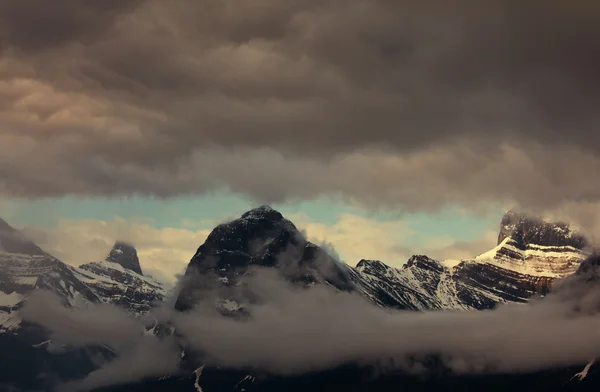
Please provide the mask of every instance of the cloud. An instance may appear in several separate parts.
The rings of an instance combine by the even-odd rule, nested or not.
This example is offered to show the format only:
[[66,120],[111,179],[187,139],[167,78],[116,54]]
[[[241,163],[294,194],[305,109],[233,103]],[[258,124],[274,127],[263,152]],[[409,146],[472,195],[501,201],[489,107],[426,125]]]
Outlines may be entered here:
[[281,280],[273,273],[262,271],[247,282],[258,299],[254,304],[247,304],[246,308],[253,316],[243,322],[227,317],[211,318],[211,312],[201,310],[180,315],[175,319],[178,329],[194,348],[206,353],[210,363],[234,367],[256,366],[278,374],[289,375],[321,370],[347,363],[375,363],[379,360],[390,359],[401,368],[407,357],[439,353],[455,372],[463,373],[535,371],[551,367],[586,363],[597,355],[600,345],[595,332],[600,325],[598,318],[597,283],[587,283],[579,276],[563,284],[556,292],[542,300],[525,305],[504,306],[492,311],[468,312],[429,312],[387,311],[373,306],[362,299],[347,293],[335,293],[326,287],[319,287],[309,290],[296,289]]
[[400,220],[387,222],[370,219],[351,214],[342,214],[336,222],[330,225],[315,221],[303,214],[286,216],[305,232],[307,238],[316,243],[330,244],[346,263],[354,265],[363,258],[383,260],[392,264],[403,264],[409,258],[404,258],[395,251],[395,247],[409,235],[414,233],[407,224]]
[[65,392],[78,391],[87,391],[97,388],[137,381],[147,377],[159,377],[177,372],[180,355],[176,347],[170,342],[161,341],[151,338],[146,338],[131,349],[121,354],[117,358],[105,365],[89,374],[83,379],[69,382],[62,386],[60,390]]
[[200,244],[203,243],[212,228],[212,222],[199,222],[206,229],[196,228],[192,229],[184,228],[157,228],[151,224],[146,222],[127,221],[121,218],[116,217],[107,221],[87,219],[79,220],[59,219],[54,227],[28,227],[23,230],[26,234],[30,238],[46,251],[68,264],[78,266],[85,263],[103,260],[107,256],[115,241],[120,240],[131,243],[136,247],[143,271],[158,279],[173,283],[176,275],[182,273]]
[[578,0],[569,4],[531,0],[514,4],[499,0],[486,3],[462,0],[451,6],[441,1],[414,2],[313,0],[242,2],[208,0],[200,5],[182,1],[144,0],[93,4],[60,0],[50,13],[42,12],[37,0],[2,5],[3,24],[0,85],[0,193],[24,197],[60,196],[65,194],[94,195],[152,194],[162,196],[227,189],[264,201],[307,199],[326,194],[359,200],[366,204],[425,210],[449,203],[473,204],[498,201],[553,208],[565,201],[598,201],[599,190],[587,180],[598,171],[598,136],[596,107],[600,97],[598,25],[600,10],[594,1]]
[[[172,312],[162,309],[157,313],[158,320],[170,320],[186,343],[203,354],[202,362],[236,368],[256,367],[278,375],[294,375],[309,371],[325,370],[346,363],[375,364],[382,360],[390,360],[395,367],[404,368],[407,358],[436,354],[456,373],[530,372],[557,366],[567,366],[586,363],[600,352],[600,340],[596,332],[600,326],[598,294],[598,256],[594,255],[584,263],[585,268],[555,285],[553,293],[527,304],[501,306],[494,310],[471,312],[417,312],[384,310],[373,305],[355,294],[335,291],[324,285],[303,289],[284,281],[277,271],[270,269],[256,269],[244,278],[245,308],[251,316],[242,320],[218,314],[211,303],[199,304],[195,309],[184,313]],[[123,347],[123,352],[130,353],[87,377],[91,384],[101,377],[104,386],[125,381],[122,375],[132,368],[131,379],[160,374],[159,364],[166,365],[163,349],[169,349],[168,339],[164,346],[154,340],[147,346],[141,344],[146,341],[129,337],[140,334],[142,323],[132,318],[127,321],[119,311],[105,307],[100,309],[102,318],[94,311],[75,309],[59,309],[60,303],[50,295],[37,294],[28,300],[23,310],[26,319],[41,324],[70,344],[104,343]],[[123,359],[138,354],[143,355],[141,362]],[[56,320],[56,316],[73,321],[68,323]],[[136,344],[124,345],[126,338]],[[174,371],[170,366],[164,372]]]
[[396,252],[406,255],[423,254],[438,260],[445,260],[450,259],[454,260],[471,259],[485,252],[492,248],[497,244],[498,234],[497,230],[487,230],[477,237],[471,240],[457,240],[449,236],[443,237],[431,237],[427,239],[427,243],[421,246],[397,245]]
[[126,345],[131,341],[142,335],[144,329],[123,310],[117,307],[104,304],[95,305],[91,308],[73,309],[66,308],[58,296],[50,292],[42,291],[35,291],[27,297],[27,305],[19,312],[24,320],[35,322],[51,330],[51,339],[61,343],[80,347],[88,345],[97,345],[106,344],[118,349]]
[[[159,376],[176,372],[180,358],[177,346],[167,338],[160,341],[154,336],[144,336],[144,322],[149,319],[143,316],[136,319],[124,310],[116,306],[107,304],[95,304],[88,308],[66,308],[58,296],[51,292],[43,291],[35,291],[28,297],[24,307],[19,311],[24,320],[40,325],[50,332],[50,336],[53,345],[66,345],[70,347],[99,346],[108,346],[116,352],[117,357],[79,380],[71,381],[62,386],[60,390],[69,391],[87,391],[91,389],[121,383],[136,381],[144,377]],[[160,314],[160,309],[155,313]]]
[[75,1],[71,0],[58,0],[50,10],[43,10],[43,1],[35,0],[25,0],[16,3],[4,2],[0,5],[0,23],[3,27],[3,34],[0,43],[0,49],[18,48],[25,51],[37,51],[52,48],[59,48],[64,45],[75,42],[90,44],[102,36],[121,14],[133,9],[135,5],[142,2],[135,0],[111,0],[100,3]]
[[[174,284],[176,276],[184,271],[192,256],[218,222],[214,221],[182,222],[182,227],[172,227],[156,228],[153,223],[142,220],[127,221],[117,216],[109,220],[82,219],[58,219],[54,226],[28,226],[21,230],[43,249],[66,263],[76,266],[89,262],[104,260],[116,240],[127,241],[136,247],[143,271],[160,280]],[[339,216],[338,220],[331,224],[322,223],[302,214],[291,214],[286,217],[295,223],[309,240],[325,248],[335,257],[353,266],[361,259],[375,259],[400,268],[413,254],[425,254],[438,260],[472,258],[496,245],[497,231],[488,231],[470,241],[457,241],[449,237],[436,237],[415,230],[400,216],[397,220],[383,221],[348,213]]]
[[353,266],[362,259],[380,260],[391,266],[401,267],[414,254],[424,254],[437,260],[454,259],[467,259],[472,258],[494,247],[497,241],[497,230],[488,230],[472,240],[460,241],[448,236],[437,237],[418,231],[411,227],[410,221],[404,221],[401,215],[397,220],[383,221],[346,213],[340,215],[338,220],[332,224],[327,224],[315,221],[303,214],[293,214],[288,216],[300,229],[304,230],[307,238],[315,243],[333,247],[335,251],[343,261]]

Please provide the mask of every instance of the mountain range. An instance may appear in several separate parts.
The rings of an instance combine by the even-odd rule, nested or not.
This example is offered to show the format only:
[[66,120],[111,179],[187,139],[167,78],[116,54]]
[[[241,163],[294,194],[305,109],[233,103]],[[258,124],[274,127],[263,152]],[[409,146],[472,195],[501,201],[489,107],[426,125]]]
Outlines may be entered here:
[[[502,217],[497,244],[489,251],[475,257],[458,260],[436,260],[424,255],[414,255],[400,268],[391,267],[378,260],[360,260],[354,268],[338,260],[305,238],[295,225],[269,206],[262,206],[245,213],[238,219],[217,226],[193,255],[177,292],[176,311],[186,312],[209,298],[225,316],[243,314],[245,295],[238,287],[240,278],[252,273],[255,267],[273,269],[289,281],[302,287],[325,285],[334,290],[356,293],[378,307],[399,310],[438,310],[471,311],[490,309],[502,303],[524,303],[533,297],[542,297],[549,293],[557,280],[576,273],[589,254],[586,238],[566,224],[553,222],[510,211]],[[60,362],[56,360],[44,331],[21,321],[18,311],[29,294],[35,289],[45,289],[57,293],[67,307],[88,307],[103,303],[115,304],[136,315],[144,314],[167,297],[172,289],[144,274],[133,245],[117,241],[105,260],[84,264],[78,267],[68,265],[50,255],[5,222],[0,220],[0,342],[22,353],[19,365],[36,373],[28,378],[27,387],[32,388],[48,382],[35,379],[41,371],[35,367],[44,367],[44,373],[56,373],[62,378],[79,377],[99,365],[91,357],[100,355],[106,363],[114,357],[104,347],[67,351]],[[484,381],[464,378],[417,381],[404,375],[364,383],[364,369],[351,366],[293,378],[261,377],[260,370],[247,371],[202,367],[201,359],[182,354],[182,367],[189,376],[173,377],[116,387],[109,390],[175,390],[240,391],[293,390],[302,385],[330,390],[385,390],[399,383],[417,390],[427,390],[454,382],[459,390],[492,385],[506,385],[487,377]],[[502,380],[525,384],[539,380],[559,380],[560,387],[584,387],[598,370],[591,363],[583,376],[583,366],[521,377],[505,376]],[[18,386],[25,379],[4,371],[0,376]],[[337,376],[348,381],[336,385]],[[68,366],[76,360],[81,366]]]

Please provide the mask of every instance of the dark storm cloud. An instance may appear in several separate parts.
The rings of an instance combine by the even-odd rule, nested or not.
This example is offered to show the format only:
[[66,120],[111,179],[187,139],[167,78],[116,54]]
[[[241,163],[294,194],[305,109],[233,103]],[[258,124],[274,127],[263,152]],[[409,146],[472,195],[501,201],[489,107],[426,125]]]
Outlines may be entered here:
[[[443,204],[445,195],[466,200],[473,195],[454,185],[468,181],[480,194],[494,191],[493,198],[529,204],[540,192],[532,183],[550,186],[574,167],[595,173],[600,135],[595,107],[600,103],[600,7],[595,1],[462,1],[458,2],[428,1],[290,0],[169,2],[148,0],[132,2],[90,2],[60,1],[50,10],[34,1],[4,3],[3,57],[0,66],[0,140],[3,156],[0,160],[0,188],[4,194],[27,196],[75,194],[125,194],[135,192],[168,195],[227,188],[269,201],[336,193],[376,202],[422,208]],[[439,172],[415,171],[414,191],[426,197],[415,197],[390,186],[395,177],[364,181],[347,168],[340,178],[354,178],[357,183],[333,187],[339,178],[320,175],[307,187],[298,186],[309,179],[300,169],[315,166],[315,172],[334,174],[329,168],[360,153],[367,147],[378,149],[380,156],[398,158],[429,170],[432,151],[444,151]],[[599,191],[573,178],[571,191],[544,194],[542,204],[551,205],[563,200],[597,199]],[[281,169],[273,166],[260,176],[268,185],[234,174],[249,167],[261,168],[272,157],[281,156]],[[483,189],[488,166],[509,167],[500,174],[504,184]],[[528,159],[523,168],[505,160],[507,146]],[[561,155],[576,156],[576,161],[554,170]],[[364,165],[390,168],[387,163],[364,159]],[[284,168],[291,174],[278,183]],[[37,27],[23,21],[41,19]],[[432,186],[438,193],[426,194]]]
[[100,38],[113,23],[118,16],[135,8],[142,0],[108,0],[104,1],[84,0],[56,0],[51,3],[41,0],[23,0],[15,1],[5,0],[0,3],[0,48],[15,48],[28,52],[60,47],[60,46],[77,42],[85,44],[89,44]]

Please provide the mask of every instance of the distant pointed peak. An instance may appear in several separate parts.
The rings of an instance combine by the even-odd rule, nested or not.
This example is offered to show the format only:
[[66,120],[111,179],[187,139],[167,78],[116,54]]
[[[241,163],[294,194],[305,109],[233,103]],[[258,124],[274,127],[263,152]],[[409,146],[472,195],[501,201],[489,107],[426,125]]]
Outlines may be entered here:
[[46,253],[32,241],[29,239],[18,230],[13,227],[4,220],[0,218],[0,250],[10,253],[30,255],[31,256],[46,255]]
[[383,274],[391,268],[379,260],[371,260],[363,259],[358,262],[355,268],[360,273],[375,274],[379,273]]
[[279,221],[284,219],[282,214],[274,209],[268,205],[262,205],[258,207],[250,210],[245,213],[240,217],[243,219],[266,219],[274,221]]
[[378,260],[362,259],[361,259],[356,266],[356,268],[364,267],[370,265],[383,265],[385,264]]
[[405,265],[405,268],[415,267],[423,269],[432,270],[439,272],[443,272],[444,266],[440,262],[429,257],[425,255],[413,255],[407,262]]
[[124,268],[131,270],[141,275],[143,275],[139,261],[136,248],[133,245],[123,241],[116,241],[114,245],[106,259],[107,261],[116,263],[120,265]]

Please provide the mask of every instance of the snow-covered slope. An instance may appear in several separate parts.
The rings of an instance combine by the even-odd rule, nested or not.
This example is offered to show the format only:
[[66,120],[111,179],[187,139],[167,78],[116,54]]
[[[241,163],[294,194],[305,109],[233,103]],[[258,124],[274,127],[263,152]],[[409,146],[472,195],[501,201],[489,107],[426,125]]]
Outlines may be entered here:
[[0,368],[0,390],[4,390],[6,383],[18,386],[18,390],[45,390],[59,379],[73,379],[81,377],[97,368],[100,361],[115,357],[109,348],[97,346],[74,348],[55,353],[49,350],[53,343],[46,330],[21,320],[18,312],[29,294],[38,289],[48,290],[58,295],[67,307],[83,307],[97,303],[114,303],[136,313],[146,312],[155,301],[162,301],[167,291],[161,283],[143,275],[134,248],[125,249],[122,243],[117,244],[107,259],[98,263],[89,263],[80,268],[68,265],[50,255],[5,222],[0,219],[0,346],[11,353],[11,362]]
[[98,302],[98,298],[94,292],[78,278],[79,274],[76,268],[67,265],[42,250],[19,232],[0,219],[0,332],[4,332],[17,329],[21,323],[17,313],[24,300],[33,289],[44,289],[49,290],[59,295],[68,306],[76,306],[91,302]]
[[208,276],[212,276],[211,290],[217,285],[231,286],[238,275],[246,273],[247,268],[253,265],[279,268],[292,280],[327,283],[341,290],[357,291],[378,306],[414,310],[462,310],[491,308],[500,303],[523,303],[533,296],[546,294],[555,280],[575,272],[587,254],[584,250],[586,243],[583,237],[573,232],[567,224],[549,222],[508,211],[500,225],[499,244],[480,256],[458,260],[438,261],[423,255],[414,255],[402,268],[394,268],[375,260],[361,260],[355,268],[338,262],[317,246],[307,241],[290,221],[268,206],[263,206],[246,213],[238,219],[215,228],[190,262],[186,273],[188,283],[178,301],[178,309],[186,309],[194,300],[193,290],[206,289]]
[[148,276],[143,276],[136,249],[131,245],[118,241],[113,247],[105,260],[98,262],[93,262],[81,265],[77,271],[77,277],[84,283],[96,294],[100,301],[107,303],[113,303],[124,307],[134,312],[146,312],[157,303],[163,301],[169,290],[164,284]]
[[[317,284],[329,285],[338,290],[357,292],[378,306],[414,310],[459,310],[486,309],[503,302],[525,302],[532,296],[545,294],[556,279],[574,272],[585,255],[585,242],[572,234],[561,237],[564,226],[523,218],[510,225],[503,221],[499,243],[489,252],[477,257],[460,260],[437,261],[422,255],[414,256],[401,268],[392,268],[379,261],[363,260],[354,268],[339,262],[304,237],[289,220],[268,206],[263,206],[243,214],[240,218],[216,227],[190,260],[175,307],[185,312],[201,300],[213,300],[225,316],[244,314],[244,293],[237,290],[239,278],[251,272],[253,266],[272,268],[291,281],[307,287]],[[182,372],[188,371],[190,379],[166,377],[137,385],[128,385],[116,390],[198,390],[205,387],[214,391],[248,391],[293,390],[294,386],[307,387],[302,381],[313,380],[312,389],[336,390],[340,379],[353,380],[345,389],[362,386],[364,390],[379,390],[366,385],[360,368],[329,370],[317,375],[301,375],[299,379],[280,380],[260,375],[259,370],[236,370],[204,365],[201,356],[186,350],[182,360]],[[73,269],[76,278],[92,291],[99,301],[116,302],[131,308],[131,292],[121,290],[135,280],[135,287],[144,287],[143,293],[161,294],[160,290],[142,275],[132,251],[118,244],[107,260]],[[413,379],[401,377],[393,383],[393,390],[406,386]],[[482,381],[483,388],[457,390],[485,390],[499,380]],[[126,260],[120,261],[117,255],[126,254]],[[249,384],[239,384],[245,380],[254,380]],[[442,384],[430,389],[444,389]],[[569,378],[582,370],[578,368]]]
[[162,301],[170,288],[150,277],[143,276],[135,248],[118,241],[104,261],[85,264],[78,268],[64,263],[44,251],[18,231],[0,219],[0,332],[15,331],[22,324],[17,312],[26,298],[33,290],[44,289],[58,294],[67,306],[86,306],[90,303],[115,303],[134,312],[147,312],[154,303]]
[[509,211],[502,219],[498,245],[487,252],[472,259],[437,261],[425,256],[414,256],[401,268],[390,267],[378,261],[362,260],[357,266],[354,279],[363,294],[381,306],[388,306],[406,309],[484,309],[493,307],[499,303],[521,303],[536,295],[545,295],[556,280],[574,273],[588,254],[585,250],[586,242],[584,237],[572,231],[570,227],[563,223],[550,222]]
[[[244,311],[243,299],[252,300],[247,296],[236,297],[239,277],[251,272],[252,265],[278,269],[285,278],[303,285],[327,284],[339,290],[357,292],[380,307],[416,310],[451,310],[462,311],[491,308],[500,303],[522,303],[537,295],[543,295],[550,290],[555,280],[585,268],[579,266],[586,255],[584,241],[562,241],[552,227],[564,229],[561,225],[524,219],[510,230],[504,227],[497,246],[480,256],[458,260],[438,261],[423,255],[412,256],[402,268],[394,268],[375,260],[361,260],[355,268],[338,262],[317,246],[307,241],[291,222],[269,207],[265,206],[247,212],[239,218],[216,227],[193,257],[186,272],[185,284],[177,303],[178,310],[186,311],[200,301],[210,299],[228,316]],[[362,391],[421,390],[510,390],[514,391],[551,390],[563,391],[567,382],[576,389],[588,381],[596,368],[590,365],[515,376],[442,378],[429,380],[410,375],[394,374],[372,377],[371,369],[353,365],[288,378],[271,377],[257,369],[234,369],[205,365],[201,357],[186,349],[182,369],[189,377],[169,377],[107,389],[111,392],[141,390],[197,391],[203,390],[235,392],[294,390],[358,390]],[[546,234],[538,236],[522,237],[524,224],[530,231]],[[253,381],[240,387],[244,380]],[[598,268],[591,268],[597,275]]]

